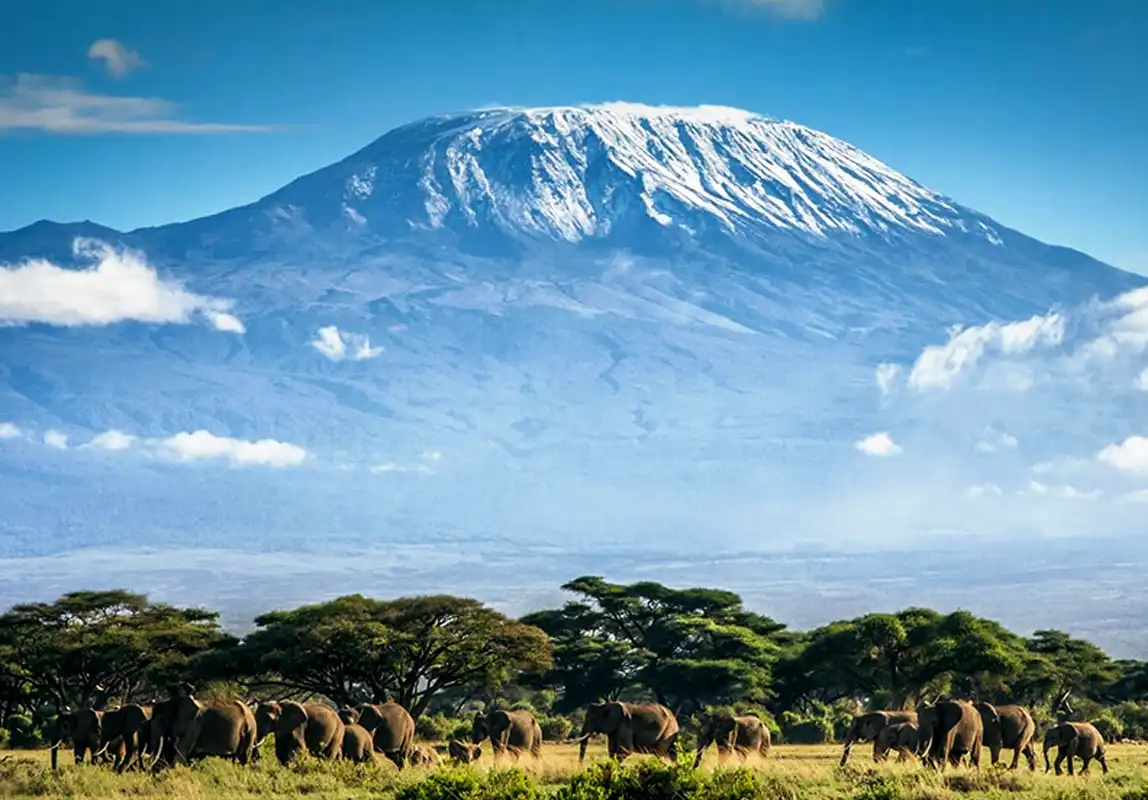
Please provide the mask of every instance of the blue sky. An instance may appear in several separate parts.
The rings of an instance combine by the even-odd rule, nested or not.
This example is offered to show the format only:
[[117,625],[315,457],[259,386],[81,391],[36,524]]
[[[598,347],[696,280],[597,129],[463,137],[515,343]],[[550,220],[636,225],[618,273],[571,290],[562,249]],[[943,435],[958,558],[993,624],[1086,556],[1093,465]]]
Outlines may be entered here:
[[724,104],[795,120],[851,141],[919,181],[1041,239],[1073,246],[1121,266],[1147,272],[1148,109],[1143,82],[1148,70],[1148,4],[1121,0],[962,0],[619,0],[386,3],[360,0],[326,4],[296,0],[201,1],[193,5],[104,0],[85,3],[25,0],[7,7],[0,70],[0,231],[42,219],[92,219],[122,229],[190,218],[254,200],[298,176],[343,157],[397,125],[433,113],[491,104],[544,105],[620,100],[681,105]]

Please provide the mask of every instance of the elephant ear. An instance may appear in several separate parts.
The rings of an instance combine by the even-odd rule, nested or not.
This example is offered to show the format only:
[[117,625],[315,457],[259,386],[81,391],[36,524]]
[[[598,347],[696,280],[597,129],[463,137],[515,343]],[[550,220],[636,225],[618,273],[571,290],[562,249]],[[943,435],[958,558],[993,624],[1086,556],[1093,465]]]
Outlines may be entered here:
[[624,703],[616,701],[610,705],[608,713],[611,721],[614,725],[619,725],[624,722],[628,722],[632,720],[632,715],[629,706]]

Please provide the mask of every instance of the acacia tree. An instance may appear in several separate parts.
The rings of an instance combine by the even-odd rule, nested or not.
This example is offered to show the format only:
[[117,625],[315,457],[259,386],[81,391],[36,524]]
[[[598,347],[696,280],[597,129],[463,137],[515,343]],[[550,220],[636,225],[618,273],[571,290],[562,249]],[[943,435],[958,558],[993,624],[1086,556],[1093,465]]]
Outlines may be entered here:
[[289,692],[322,694],[338,704],[393,699],[407,708],[414,717],[420,716],[437,693],[453,689],[477,691],[495,689],[512,676],[527,670],[544,670],[550,666],[549,640],[541,630],[511,619],[473,599],[443,595],[411,597],[384,601],[351,594],[325,603],[262,615],[255,620],[257,627],[237,648],[213,660],[204,667],[214,674],[245,677],[250,683],[278,687]]
[[782,625],[743,608],[739,596],[731,592],[703,588],[673,589],[652,581],[626,585],[612,584],[597,576],[583,576],[561,587],[581,597],[560,608],[529,614],[522,620],[546,630],[554,643],[555,668],[537,678],[538,683],[562,689],[561,708],[572,709],[599,699],[615,699],[627,692],[646,693],[675,710],[691,710],[700,706],[742,700],[761,703],[770,695],[772,667],[787,636]]
[[991,699],[1008,694],[1011,682],[1020,677],[1031,660],[1024,641],[995,623],[962,611],[946,615],[927,609],[911,608],[892,614],[869,614],[852,620],[835,622],[808,633],[803,647],[791,650],[779,668],[785,702],[795,705],[811,701],[830,702],[845,697],[874,699],[879,706],[901,707],[926,695],[952,692]]
[[196,655],[227,644],[230,638],[220,629],[216,612],[149,603],[146,597],[121,590],[70,592],[52,603],[19,604],[0,617],[0,659],[7,683],[17,682],[26,687],[27,696],[56,705],[90,706],[108,698],[141,699],[157,687],[179,680],[188,670],[190,660]]

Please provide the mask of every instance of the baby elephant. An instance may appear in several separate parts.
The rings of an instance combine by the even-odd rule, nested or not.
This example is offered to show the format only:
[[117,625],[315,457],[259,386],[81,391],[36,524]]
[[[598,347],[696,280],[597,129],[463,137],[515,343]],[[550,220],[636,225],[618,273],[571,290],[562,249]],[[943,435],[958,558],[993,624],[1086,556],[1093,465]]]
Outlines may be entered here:
[[919,729],[917,724],[913,722],[901,722],[884,727],[875,741],[874,750],[874,761],[880,761],[886,758],[890,750],[895,750],[898,754],[897,762],[904,762],[915,756],[918,750],[919,742]]
[[433,767],[437,765],[439,761],[439,757],[438,753],[434,748],[421,745],[413,747],[408,758],[408,762],[413,766],[420,767]]
[[467,764],[478,760],[481,756],[482,751],[480,745],[466,743],[456,739],[449,741],[448,752],[451,759],[460,764]]
[[1054,765],[1056,775],[1062,774],[1061,765],[1067,759],[1069,776],[1074,774],[1073,760],[1076,755],[1082,759],[1081,775],[1087,772],[1090,762],[1094,759],[1099,762],[1104,773],[1108,772],[1105,755],[1105,743],[1099,731],[1091,723],[1069,722],[1061,722],[1045,732],[1043,747],[1047,773],[1050,768],[1048,752],[1054,745],[1058,750]]

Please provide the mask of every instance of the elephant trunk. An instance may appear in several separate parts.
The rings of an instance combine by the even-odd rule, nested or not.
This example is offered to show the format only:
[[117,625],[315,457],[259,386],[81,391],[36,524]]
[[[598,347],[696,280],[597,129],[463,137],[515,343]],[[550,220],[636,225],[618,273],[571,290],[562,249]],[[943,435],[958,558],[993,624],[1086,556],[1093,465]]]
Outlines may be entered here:
[[62,740],[60,740],[50,745],[50,759],[51,769],[54,773],[58,768],[58,753]]

